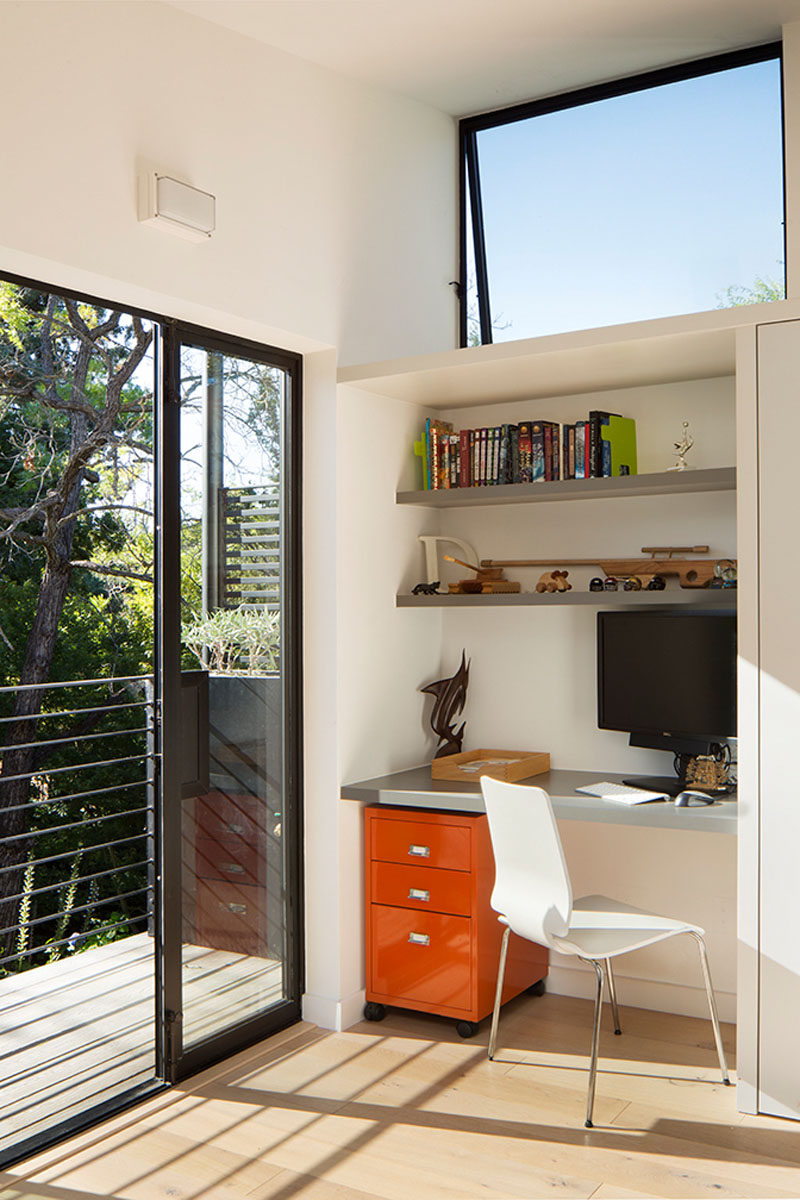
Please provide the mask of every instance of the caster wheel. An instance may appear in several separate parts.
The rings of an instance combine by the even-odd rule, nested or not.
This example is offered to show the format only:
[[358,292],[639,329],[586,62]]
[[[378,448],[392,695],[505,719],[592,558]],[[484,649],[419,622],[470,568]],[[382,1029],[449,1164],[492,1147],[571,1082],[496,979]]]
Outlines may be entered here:
[[381,1021],[385,1018],[387,1011],[386,1006],[382,1004],[374,1002],[367,1002],[364,1007],[363,1012],[363,1016],[366,1021],[377,1022]]
[[539,997],[545,994],[545,980],[542,978],[527,989],[527,994]]
[[461,1020],[456,1023],[456,1031],[461,1038],[471,1038],[478,1032],[478,1023],[465,1020]]

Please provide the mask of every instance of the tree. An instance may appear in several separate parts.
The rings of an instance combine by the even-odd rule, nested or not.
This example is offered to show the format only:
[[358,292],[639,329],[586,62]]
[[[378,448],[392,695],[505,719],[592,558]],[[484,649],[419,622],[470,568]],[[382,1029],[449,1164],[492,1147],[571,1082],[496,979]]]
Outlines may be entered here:
[[783,283],[769,278],[765,279],[758,275],[751,286],[734,285],[730,286],[717,296],[717,308],[727,308],[758,303],[779,301],[785,299],[785,288]]
[[[17,677],[19,686],[10,708],[0,778],[0,804],[6,841],[0,843],[0,929],[15,924],[16,905],[2,900],[20,893],[29,846],[28,810],[32,772],[43,764],[35,744],[36,718],[41,711],[42,691],[26,687],[49,681],[63,615],[77,595],[96,596],[96,616],[112,602],[113,592],[98,581],[148,577],[130,561],[114,564],[106,552],[129,545],[119,512],[140,507],[129,501],[129,486],[119,478],[136,471],[136,463],[152,457],[150,392],[135,378],[150,350],[152,331],[137,317],[2,282],[0,290],[0,556],[6,579],[16,585],[16,596],[4,592],[0,624],[7,623],[16,597],[15,633],[20,634],[28,621]],[[12,658],[20,656],[6,629],[1,632]],[[91,728],[91,717],[74,727],[76,738]],[[98,547],[103,551],[98,562],[91,556]],[[73,619],[82,606],[73,604]]]

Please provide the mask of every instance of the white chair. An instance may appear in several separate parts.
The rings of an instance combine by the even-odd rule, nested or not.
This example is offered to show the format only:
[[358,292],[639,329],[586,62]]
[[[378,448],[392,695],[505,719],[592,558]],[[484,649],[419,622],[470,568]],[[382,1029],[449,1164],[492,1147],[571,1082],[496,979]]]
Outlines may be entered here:
[[592,966],[596,974],[596,994],[585,1126],[591,1128],[593,1111],[604,979],[607,975],[615,1034],[621,1034],[611,958],[679,934],[690,933],[698,944],[723,1084],[730,1084],[702,929],[676,919],[655,915],[597,894],[574,901],[559,834],[548,794],[540,787],[510,784],[482,776],[481,783],[497,871],[490,904],[506,927],[502,942],[488,1056],[494,1058],[508,942],[510,932],[564,954],[573,955]]

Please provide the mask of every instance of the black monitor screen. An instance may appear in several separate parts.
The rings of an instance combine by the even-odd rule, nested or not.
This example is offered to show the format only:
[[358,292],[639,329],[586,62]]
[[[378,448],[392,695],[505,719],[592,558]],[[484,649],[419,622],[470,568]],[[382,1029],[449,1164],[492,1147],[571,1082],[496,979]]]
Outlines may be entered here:
[[694,613],[609,611],[598,613],[598,724],[600,728],[642,734],[698,737],[719,740],[736,735],[736,617],[729,613]]

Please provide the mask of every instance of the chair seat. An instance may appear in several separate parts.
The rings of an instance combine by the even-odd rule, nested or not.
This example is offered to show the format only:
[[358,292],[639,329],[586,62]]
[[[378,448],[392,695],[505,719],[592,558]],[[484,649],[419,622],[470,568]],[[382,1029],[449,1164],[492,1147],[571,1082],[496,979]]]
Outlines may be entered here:
[[703,928],[679,920],[651,913],[601,895],[590,895],[574,901],[568,932],[564,937],[553,937],[553,946],[561,952],[596,959],[608,958],[640,948],[681,933],[692,932],[703,934]]

